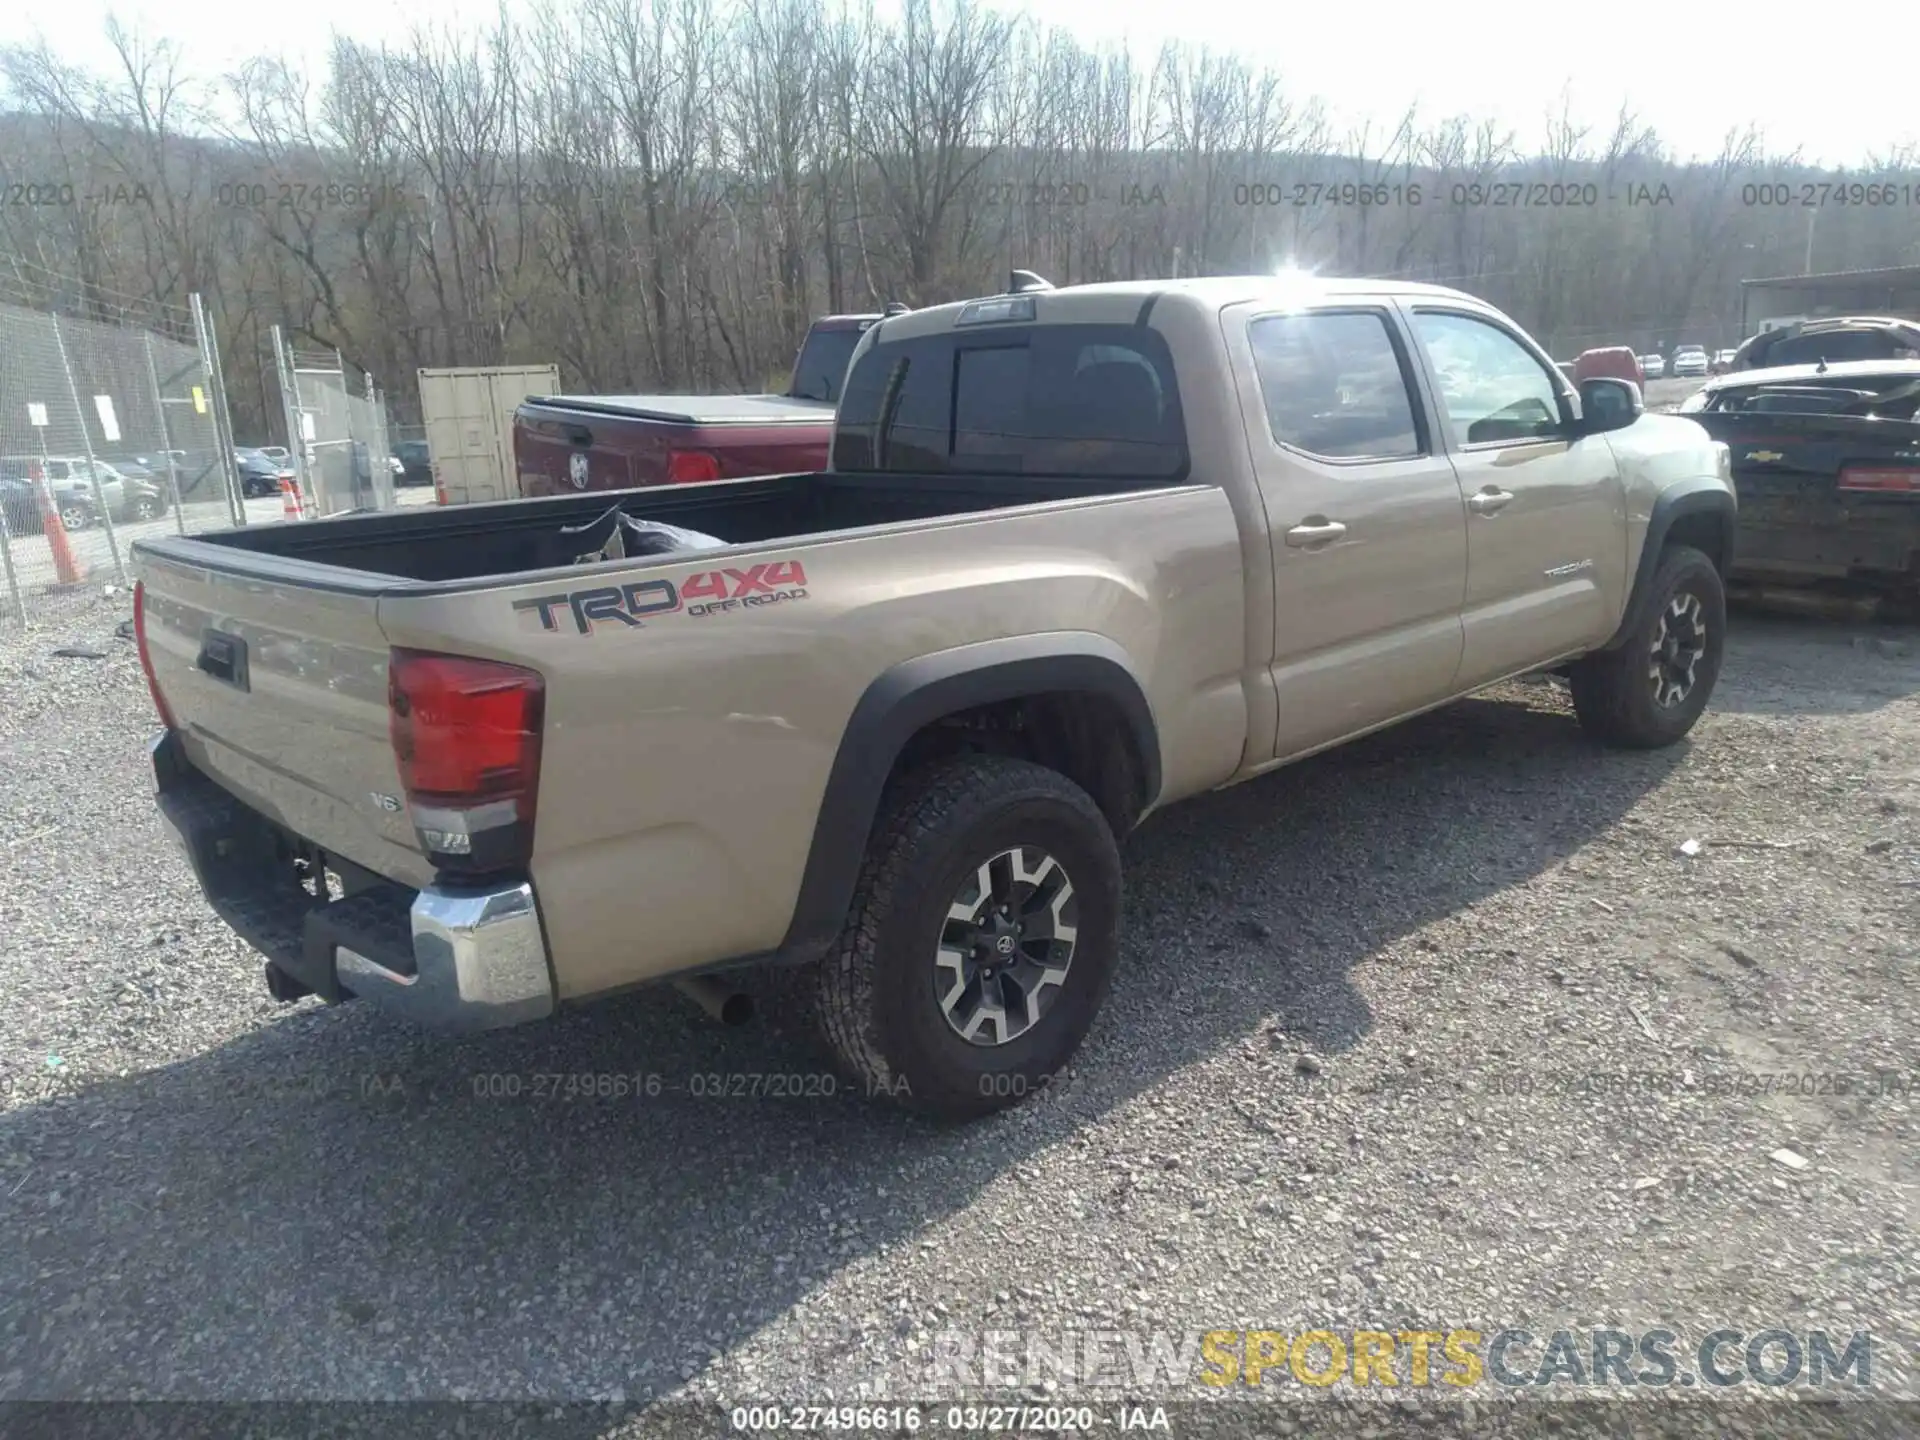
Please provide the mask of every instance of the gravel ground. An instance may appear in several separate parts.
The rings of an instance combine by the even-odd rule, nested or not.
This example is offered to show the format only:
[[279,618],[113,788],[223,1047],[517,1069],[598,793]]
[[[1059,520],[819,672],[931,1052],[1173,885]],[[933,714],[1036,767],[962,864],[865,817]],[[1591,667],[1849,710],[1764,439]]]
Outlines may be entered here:
[[[1874,1332],[1873,1393],[1912,1396],[1920,1304],[1915,1178],[1920,889],[1920,633],[1740,615],[1716,704],[1687,746],[1638,756],[1589,748],[1553,687],[1515,687],[1157,817],[1129,842],[1129,935],[1115,990],[1071,1077],[1021,1109],[961,1131],[927,1127],[862,1099],[693,1098],[693,1075],[819,1072],[818,1057],[772,983],[755,1025],[723,1030],[673,993],[637,994],[541,1026],[458,1042],[419,1034],[363,1006],[272,1005],[253,954],[214,920],[158,824],[142,749],[152,721],[119,596],[69,596],[63,614],[0,642],[8,779],[0,801],[11,873],[0,909],[0,1388],[4,1398],[802,1400],[937,1398],[963,1392],[927,1365],[945,1334],[1163,1331],[1177,1340],[1215,1329],[1587,1327]],[[660,1075],[664,1093],[615,1100],[486,1096],[552,1073]],[[1458,1433],[1494,1433],[1504,1394],[1481,1385],[1479,1411],[1444,1407]],[[1910,1414],[1877,1405],[1831,1433],[1913,1433]],[[1187,1374],[1151,1388],[1156,1397],[1219,1398]],[[1733,1427],[1672,1402],[1705,1435]],[[1777,1075],[1835,1076],[1790,1094]],[[1883,1071],[1916,1087],[1866,1093]],[[77,641],[105,659],[54,658]],[[1281,1375],[1260,1392],[1308,1393]]]
[[1694,378],[1661,378],[1648,381],[1643,388],[1644,402],[1649,410],[1668,411],[1676,409],[1681,402],[1704,386],[1705,382]]

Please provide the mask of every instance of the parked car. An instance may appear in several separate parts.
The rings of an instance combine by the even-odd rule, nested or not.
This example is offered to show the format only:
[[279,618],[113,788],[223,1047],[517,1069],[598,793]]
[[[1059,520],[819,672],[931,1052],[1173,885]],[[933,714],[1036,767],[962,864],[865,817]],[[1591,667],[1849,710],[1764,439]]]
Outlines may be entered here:
[[171,484],[177,486],[176,496],[182,503],[219,500],[224,494],[225,476],[215,451],[175,449],[149,452],[134,457],[136,463],[152,475],[154,482],[164,488]]
[[1606,376],[1629,381],[1637,385],[1644,382],[1645,375],[1639,359],[1627,346],[1592,348],[1582,352],[1575,362],[1571,378],[1577,383],[1590,378]]
[[242,450],[235,453],[243,497],[252,498],[280,494],[283,479],[294,479],[295,473],[288,465],[271,458],[263,452]]
[[1659,353],[1649,353],[1638,357],[1645,378],[1650,379],[1664,378],[1666,369],[1664,358]]
[[167,513],[169,505],[164,484],[128,476],[106,461],[79,456],[0,456],[0,479],[8,485],[3,504],[9,532],[16,535],[38,533],[43,526],[30,477],[32,465],[41,465],[64,527],[72,531],[99,523],[101,504],[113,521],[131,523],[154,519]]
[[[164,731],[151,750],[159,800],[215,912],[265,955],[271,995],[367,1001],[436,1026],[487,1030],[669,979],[725,1020],[745,1003],[729,966],[799,966],[825,1044],[864,1092],[957,1119],[1015,1104],[1072,1059],[1117,971],[1123,915],[1120,839],[1147,815],[1519,675],[1552,667],[1568,677],[1579,723],[1613,746],[1671,746],[1696,724],[1718,679],[1726,633],[1721,575],[1736,523],[1725,449],[1687,420],[1643,413],[1637,386],[1607,376],[1572,387],[1512,320],[1466,293],[1390,281],[1225,277],[1022,290],[918,311],[866,331],[847,371],[827,472],[489,504],[483,523],[459,509],[410,509],[135,544],[135,639]],[[1463,398],[1442,401],[1421,378],[1444,352],[1479,377]]]
[[1825,362],[1831,363],[1920,358],[1920,322],[1889,317],[1850,316],[1821,318],[1788,325],[1750,337],[1737,349],[1730,369],[1740,371]]
[[1732,471],[1741,506],[1734,576],[1772,585],[1799,586],[1839,581],[1854,587],[1920,600],[1920,363],[1917,359],[1816,363],[1731,373],[1714,380],[1682,404],[1680,411],[1730,447]]
[[130,455],[110,455],[101,458],[121,475],[156,484],[165,487],[165,461],[161,461],[158,471],[142,457]]
[[242,447],[242,453],[256,453],[264,456],[282,465],[290,466],[292,461],[291,451],[284,447],[274,446],[260,446],[258,447]]
[[434,482],[429,447],[425,440],[399,441],[394,448],[395,458],[401,462],[401,472],[395,483],[408,486],[428,486]]
[[1674,352],[1670,368],[1671,374],[1676,378],[1707,377],[1710,362],[1704,347],[1689,345],[1680,347]]
[[1712,373],[1717,375],[1727,371],[1733,366],[1737,353],[1737,348],[1723,349],[1716,351],[1713,357],[1711,368]]
[[[513,447],[522,493],[532,496],[696,482],[826,467],[833,416],[849,358],[864,332],[888,315],[838,315],[814,321],[797,356],[786,392],[775,395],[708,395],[558,396],[527,399],[517,408],[513,429]],[[907,314],[906,306],[895,306],[888,314]]]

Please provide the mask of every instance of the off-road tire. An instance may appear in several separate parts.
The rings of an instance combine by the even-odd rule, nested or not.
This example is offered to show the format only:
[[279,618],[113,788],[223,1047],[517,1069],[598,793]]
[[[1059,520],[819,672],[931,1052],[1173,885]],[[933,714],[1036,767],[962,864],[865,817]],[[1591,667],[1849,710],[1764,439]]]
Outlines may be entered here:
[[[1650,749],[1671,745],[1687,735],[1707,706],[1722,666],[1726,633],[1726,601],[1722,577],[1704,552],[1676,544],[1664,550],[1650,583],[1653,602],[1619,648],[1585,656],[1571,667],[1569,679],[1575,713],[1587,733],[1604,744],[1623,748]],[[1657,702],[1649,671],[1650,653],[1664,616],[1679,597],[1695,597],[1705,624],[1705,648],[1697,662],[1693,684],[1679,703],[1667,707]]]
[[[817,969],[814,1001],[817,1022],[826,1042],[855,1083],[923,1115],[950,1122],[984,1116],[1058,1084],[1105,998],[1117,960],[1121,899],[1121,864],[1113,832],[1087,792],[1053,770],[1020,759],[970,754],[897,776],[887,790],[842,934]],[[934,992],[934,957],[955,893],[990,855],[1018,844],[1044,848],[1065,869],[1075,889],[1078,933],[1066,979],[1038,1021],[1017,1037],[995,1046],[971,1045],[951,1029]]]

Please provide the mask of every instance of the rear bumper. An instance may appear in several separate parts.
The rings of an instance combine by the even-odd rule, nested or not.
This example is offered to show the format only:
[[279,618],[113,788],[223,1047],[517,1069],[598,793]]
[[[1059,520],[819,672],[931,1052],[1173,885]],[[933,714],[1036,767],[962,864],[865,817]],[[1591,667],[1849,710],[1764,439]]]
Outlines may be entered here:
[[354,872],[360,882],[338,900],[303,889],[290,849],[302,844],[191,766],[171,732],[151,744],[159,809],[198,877],[211,908],[296,986],[291,992],[309,991],[332,1003],[360,997],[430,1029],[457,1032],[492,1030],[543,1018],[555,1010],[552,974],[532,885],[521,880],[474,888],[431,886],[416,891],[340,865],[341,879]]
[[1805,481],[1802,493],[1782,493],[1735,473],[1740,499],[1738,540],[1732,577],[1791,584],[1834,580],[1896,591],[1920,591],[1920,500],[1903,496],[1865,496],[1843,500],[1834,497],[1831,479]]

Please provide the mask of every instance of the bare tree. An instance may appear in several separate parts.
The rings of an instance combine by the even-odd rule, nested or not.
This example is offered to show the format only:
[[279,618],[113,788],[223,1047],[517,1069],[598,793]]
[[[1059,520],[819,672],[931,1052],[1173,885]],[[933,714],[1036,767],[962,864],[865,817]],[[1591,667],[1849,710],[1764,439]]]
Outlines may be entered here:
[[[812,313],[924,303],[997,290],[1009,266],[1036,267],[1060,283],[1265,269],[1289,257],[1319,268],[1452,282],[1502,305],[1555,346],[1738,338],[1740,279],[1774,272],[1920,262],[1910,207],[1864,202],[1913,168],[1911,146],[1840,173],[1767,151],[1756,131],[1735,130],[1711,160],[1677,160],[1629,108],[1590,128],[1562,101],[1534,145],[1476,117],[1402,117],[1333,137],[1325,114],[1266,67],[1178,43],[1142,58],[962,0],[909,0],[891,16],[845,0],[565,0],[522,21],[500,13],[476,28],[419,32],[395,50],[338,41],[315,74],[259,59],[220,87],[195,76],[178,50],[114,27],[108,72],[94,75],[42,46],[0,49],[0,167],[64,203],[0,206],[0,274],[97,313],[167,315],[195,290],[213,306],[242,423],[254,429],[276,410],[261,351],[276,322],[383,375],[431,364],[558,360],[570,389],[757,388],[786,367]],[[1840,184],[1864,203],[1818,207],[1767,203],[1802,184]]]

